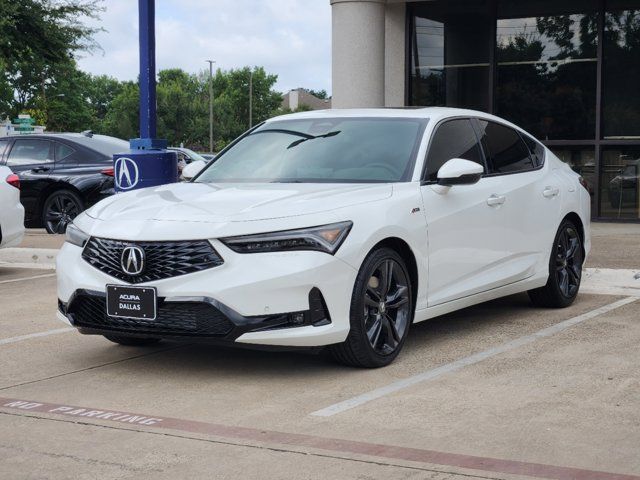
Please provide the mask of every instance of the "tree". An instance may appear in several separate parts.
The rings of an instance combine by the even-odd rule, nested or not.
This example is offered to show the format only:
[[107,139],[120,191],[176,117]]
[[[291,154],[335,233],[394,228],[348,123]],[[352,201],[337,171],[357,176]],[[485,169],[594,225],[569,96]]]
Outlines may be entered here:
[[0,90],[0,101],[9,102],[11,113],[15,115],[25,108],[39,109],[46,116],[48,109],[47,91],[68,73],[70,68],[75,68],[74,57],[78,52],[94,50],[98,46],[93,40],[93,34],[99,30],[86,26],[81,20],[88,17],[96,18],[101,9],[101,0],[31,0],[9,1],[3,0],[0,4],[0,63],[3,68],[3,75],[0,84],[9,85],[12,92],[10,100]]

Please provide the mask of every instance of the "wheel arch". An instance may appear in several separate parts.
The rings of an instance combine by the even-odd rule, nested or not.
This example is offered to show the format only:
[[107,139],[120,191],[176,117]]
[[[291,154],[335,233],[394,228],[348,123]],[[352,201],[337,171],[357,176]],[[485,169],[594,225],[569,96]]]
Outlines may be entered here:
[[73,184],[60,182],[53,182],[42,190],[38,200],[37,217],[38,223],[44,226],[43,210],[47,199],[54,193],[61,191],[70,191],[77,195],[85,205],[87,201],[87,198],[85,194]]
[[418,266],[415,254],[408,243],[402,239],[397,237],[388,237],[378,242],[369,252],[369,253],[379,248],[390,248],[400,255],[407,267],[409,275],[413,288],[413,307],[414,313],[416,307],[419,282]]
[[585,229],[582,220],[579,215],[575,212],[570,212],[562,219],[561,224],[567,220],[571,221],[577,226],[579,235],[584,249],[585,233]]

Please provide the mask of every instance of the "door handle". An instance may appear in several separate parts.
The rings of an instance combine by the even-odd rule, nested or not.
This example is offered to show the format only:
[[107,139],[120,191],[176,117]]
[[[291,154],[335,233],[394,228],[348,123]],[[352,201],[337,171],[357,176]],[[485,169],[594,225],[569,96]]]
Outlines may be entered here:
[[543,195],[546,198],[551,198],[557,196],[559,193],[559,188],[555,187],[548,186],[544,188]]
[[487,205],[492,206],[498,206],[504,204],[507,198],[503,195],[492,194],[487,200]]
[[40,173],[49,171],[51,169],[48,167],[36,167],[31,170],[34,173]]

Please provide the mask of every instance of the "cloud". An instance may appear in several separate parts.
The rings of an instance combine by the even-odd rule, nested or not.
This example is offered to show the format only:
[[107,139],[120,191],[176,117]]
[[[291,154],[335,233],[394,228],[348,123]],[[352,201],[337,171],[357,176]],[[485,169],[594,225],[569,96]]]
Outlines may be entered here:
[[[328,0],[159,0],[156,4],[157,69],[177,67],[193,72],[207,69],[206,59],[216,60],[216,67],[226,69],[249,66],[264,66],[268,72],[280,76],[276,88],[283,91],[298,87],[330,90],[331,64],[331,8]],[[100,22],[90,21],[92,25],[100,26],[106,30],[95,36],[103,51],[83,55],[79,62],[80,69],[97,74],[107,74],[120,79],[136,79],[138,72],[138,25],[137,2],[130,0],[107,0]]]

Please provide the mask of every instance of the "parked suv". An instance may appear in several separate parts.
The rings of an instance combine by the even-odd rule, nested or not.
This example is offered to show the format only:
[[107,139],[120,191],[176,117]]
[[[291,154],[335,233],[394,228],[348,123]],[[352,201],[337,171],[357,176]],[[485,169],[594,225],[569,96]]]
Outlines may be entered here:
[[19,135],[0,138],[0,166],[6,166],[19,176],[21,187],[21,202],[25,209],[25,222],[28,227],[44,227],[50,233],[64,233],[68,224],[81,212],[103,198],[113,194],[113,154],[129,150],[129,142],[112,137],[95,134],[88,131],[80,133]]

